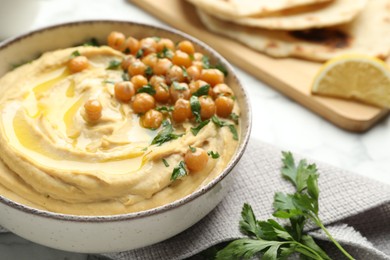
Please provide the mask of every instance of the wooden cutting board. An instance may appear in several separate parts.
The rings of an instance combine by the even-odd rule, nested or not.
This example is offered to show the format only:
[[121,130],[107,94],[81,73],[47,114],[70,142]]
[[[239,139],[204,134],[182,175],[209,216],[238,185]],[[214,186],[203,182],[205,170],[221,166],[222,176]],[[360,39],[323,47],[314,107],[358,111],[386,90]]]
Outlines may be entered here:
[[130,0],[166,23],[203,41],[215,49],[231,62],[304,106],[338,126],[344,129],[357,132],[361,132],[367,130],[382,118],[388,114],[388,110],[358,103],[357,102],[325,97],[313,96],[310,92],[311,83],[320,66],[319,63],[289,58],[281,59],[272,58],[257,52],[233,40],[215,34],[206,30],[198,18],[195,11],[195,7],[183,0],[166,0],[162,1],[150,0]]

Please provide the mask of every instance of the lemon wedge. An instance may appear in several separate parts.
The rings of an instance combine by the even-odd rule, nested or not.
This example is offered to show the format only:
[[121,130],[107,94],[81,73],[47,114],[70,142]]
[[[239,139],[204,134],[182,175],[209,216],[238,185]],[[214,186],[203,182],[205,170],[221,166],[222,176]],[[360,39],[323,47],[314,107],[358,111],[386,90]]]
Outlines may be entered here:
[[369,56],[353,54],[355,55],[343,55],[330,60],[321,67],[313,82],[312,89],[312,93],[317,94],[355,100],[381,107],[390,108],[390,69],[387,64],[380,60]]

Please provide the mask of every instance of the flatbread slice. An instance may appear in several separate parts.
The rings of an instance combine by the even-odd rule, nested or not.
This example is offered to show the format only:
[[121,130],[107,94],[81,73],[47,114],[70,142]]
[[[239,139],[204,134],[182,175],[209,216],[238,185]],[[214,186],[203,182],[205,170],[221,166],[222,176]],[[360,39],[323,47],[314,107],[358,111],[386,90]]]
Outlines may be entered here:
[[187,0],[199,8],[206,10],[210,13],[218,13],[221,15],[225,15],[228,17],[239,17],[255,15],[264,15],[283,10],[300,6],[315,4],[333,1],[331,0]]
[[291,31],[280,31],[261,29],[239,25],[220,20],[209,15],[198,9],[198,13],[203,23],[209,30],[234,39],[254,49],[274,57],[297,57],[317,61],[324,61],[341,54],[350,53],[359,53],[378,57],[384,59],[389,56],[390,48],[390,0],[369,0],[365,9],[351,22],[347,24],[326,28],[318,29]]
[[269,29],[294,30],[299,30],[311,28],[317,28],[333,26],[349,22],[362,11],[367,3],[367,0],[336,0],[332,2],[300,7],[281,11],[270,16],[260,17],[256,16],[246,17],[238,17],[233,18],[217,12],[210,12],[206,9],[201,9],[211,15],[223,20],[230,21],[238,24]]

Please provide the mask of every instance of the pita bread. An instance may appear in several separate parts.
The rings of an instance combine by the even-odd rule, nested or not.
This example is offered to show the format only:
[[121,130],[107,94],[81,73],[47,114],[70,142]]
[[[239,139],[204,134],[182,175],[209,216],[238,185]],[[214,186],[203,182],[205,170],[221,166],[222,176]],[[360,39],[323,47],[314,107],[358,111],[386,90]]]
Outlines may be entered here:
[[384,59],[389,56],[390,48],[390,0],[369,0],[365,9],[352,22],[342,25],[320,29],[315,29],[299,31],[281,31],[269,30],[243,26],[223,21],[208,15],[200,10],[198,10],[201,19],[206,27],[212,31],[232,38],[254,49],[262,52],[274,57],[295,57],[304,58],[316,61],[324,61],[341,54],[350,53],[359,53],[378,57]]
[[358,14],[362,11],[368,0],[337,0],[332,2],[307,6],[281,11],[271,16],[263,17],[248,17],[232,18],[216,12],[212,13],[205,9],[202,10],[213,16],[217,17],[220,19],[244,25],[269,29],[295,30],[299,30],[311,28],[318,28],[331,26],[349,22]]
[[255,15],[263,15],[295,7],[326,2],[329,2],[333,0],[187,0],[202,10],[206,10],[210,13],[219,13],[220,15],[224,15],[228,17],[239,17]]

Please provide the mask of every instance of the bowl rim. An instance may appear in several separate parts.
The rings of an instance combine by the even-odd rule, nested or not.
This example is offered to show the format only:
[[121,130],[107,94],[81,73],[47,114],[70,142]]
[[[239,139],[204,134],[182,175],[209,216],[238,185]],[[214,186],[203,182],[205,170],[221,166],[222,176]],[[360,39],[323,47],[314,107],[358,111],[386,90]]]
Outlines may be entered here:
[[160,214],[173,209],[178,208],[199,197],[205,194],[209,191],[227,176],[237,164],[243,155],[249,141],[252,124],[252,112],[248,93],[237,76],[235,70],[224,57],[211,47],[202,41],[188,34],[168,26],[151,24],[126,20],[108,19],[89,19],[70,22],[60,23],[39,28],[5,40],[0,43],[0,52],[11,45],[22,40],[47,31],[56,30],[62,27],[77,26],[87,24],[104,24],[108,23],[146,27],[150,29],[161,30],[189,40],[200,46],[210,53],[227,68],[242,91],[246,103],[245,112],[247,113],[248,123],[247,127],[240,130],[244,133],[236,152],[224,170],[214,179],[200,189],[184,197],[170,203],[154,208],[142,211],[122,214],[93,216],[85,215],[77,215],[60,213],[34,208],[12,200],[0,195],[0,203],[25,213],[56,220],[75,222],[87,222],[89,223],[126,221],[132,219],[137,219]]

